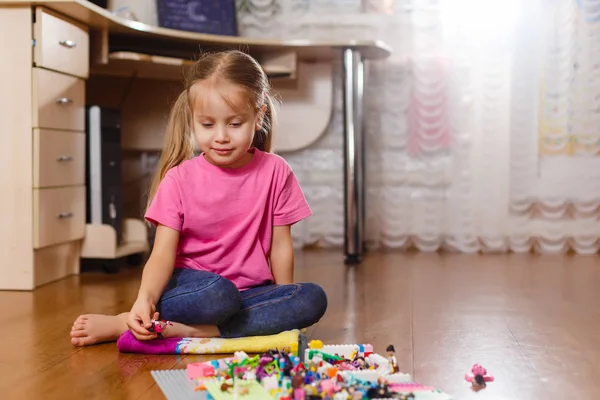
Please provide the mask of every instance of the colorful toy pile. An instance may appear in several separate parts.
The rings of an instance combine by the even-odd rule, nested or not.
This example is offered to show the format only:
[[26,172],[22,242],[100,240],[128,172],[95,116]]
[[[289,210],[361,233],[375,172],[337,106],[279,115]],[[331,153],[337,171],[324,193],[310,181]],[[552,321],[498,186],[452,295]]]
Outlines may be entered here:
[[438,390],[413,382],[410,375],[399,372],[393,345],[387,348],[387,357],[374,353],[371,345],[324,345],[319,341],[312,341],[307,348],[298,350],[298,346],[277,350],[272,350],[252,357],[244,352],[236,352],[233,357],[187,365],[187,377],[195,381],[197,391],[207,391],[209,399],[222,400],[232,399],[293,400],[327,399],[336,400],[383,399],[452,399],[448,395]]

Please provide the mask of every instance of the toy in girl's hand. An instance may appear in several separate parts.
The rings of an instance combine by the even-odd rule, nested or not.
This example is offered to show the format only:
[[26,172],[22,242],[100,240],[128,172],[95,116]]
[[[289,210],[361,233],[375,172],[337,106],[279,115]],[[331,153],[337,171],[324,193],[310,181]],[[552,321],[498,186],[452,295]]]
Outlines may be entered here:
[[152,325],[148,329],[149,332],[153,332],[157,333],[158,337],[162,339],[162,333],[167,326],[171,326],[173,325],[170,321],[158,320],[154,320],[154,319],[151,321]]
[[487,375],[487,370],[479,364],[475,364],[471,370],[471,374],[465,374],[465,379],[472,384],[472,389],[476,392],[486,387],[486,382],[494,381],[494,377],[490,375]]

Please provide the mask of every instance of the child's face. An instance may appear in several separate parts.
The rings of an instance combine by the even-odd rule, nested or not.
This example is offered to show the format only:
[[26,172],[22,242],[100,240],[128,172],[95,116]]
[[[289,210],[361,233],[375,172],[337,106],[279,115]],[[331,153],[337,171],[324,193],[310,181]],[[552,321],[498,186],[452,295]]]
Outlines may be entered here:
[[195,83],[190,90],[194,134],[199,147],[205,154],[206,159],[213,164],[224,167],[235,168],[243,166],[250,161],[251,156],[247,151],[252,145],[255,132],[261,125],[260,117],[253,109],[248,101],[248,94],[244,89],[225,80],[206,80]]

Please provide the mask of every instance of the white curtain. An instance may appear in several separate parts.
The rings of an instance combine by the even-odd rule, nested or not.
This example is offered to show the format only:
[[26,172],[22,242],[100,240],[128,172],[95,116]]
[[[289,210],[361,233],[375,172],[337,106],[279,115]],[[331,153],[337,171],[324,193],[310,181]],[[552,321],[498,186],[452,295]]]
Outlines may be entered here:
[[[313,39],[381,39],[393,47],[393,55],[385,61],[369,63],[366,113],[367,157],[367,236],[371,247],[414,248],[424,251],[449,250],[463,252],[559,252],[596,253],[600,247],[600,0],[278,0],[241,0],[238,18],[242,33],[248,36]],[[295,244],[331,246],[343,244],[343,139],[340,74],[336,74],[335,108],[330,127],[319,142],[302,151],[283,154],[298,176],[316,216],[294,227]]]

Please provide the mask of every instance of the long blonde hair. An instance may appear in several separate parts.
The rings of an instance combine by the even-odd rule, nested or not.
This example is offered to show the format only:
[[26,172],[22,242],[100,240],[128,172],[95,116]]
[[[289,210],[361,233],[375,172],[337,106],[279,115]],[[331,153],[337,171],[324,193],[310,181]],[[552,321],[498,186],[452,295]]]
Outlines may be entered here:
[[193,157],[195,146],[192,131],[192,115],[189,92],[193,84],[201,80],[212,78],[219,78],[244,87],[247,91],[250,103],[256,112],[266,105],[262,122],[261,129],[255,133],[252,147],[267,152],[272,152],[272,139],[275,121],[275,99],[270,94],[270,86],[268,78],[260,65],[254,58],[243,52],[235,50],[215,53],[207,53],[201,56],[197,62],[189,68],[185,81],[184,89],[180,94],[171,109],[168,122],[163,150],[150,188],[147,205],[149,207],[163,178],[170,169]]

